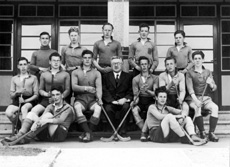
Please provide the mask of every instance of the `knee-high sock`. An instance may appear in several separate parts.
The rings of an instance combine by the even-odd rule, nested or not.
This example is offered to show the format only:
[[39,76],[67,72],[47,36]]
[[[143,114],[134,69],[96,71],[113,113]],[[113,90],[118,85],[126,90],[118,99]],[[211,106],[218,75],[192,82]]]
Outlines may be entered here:
[[84,132],[91,132],[91,129],[90,131],[89,127],[87,123],[87,120],[85,116],[81,116],[77,118],[77,121],[79,125],[80,125]]
[[200,132],[204,131],[203,117],[204,116],[200,116],[195,118],[196,124]]
[[98,125],[98,124],[100,120],[99,118],[92,116],[91,115],[89,126],[89,127],[93,132],[95,130],[95,126]]
[[209,123],[210,123],[210,127],[209,132],[214,132],[217,124],[218,118],[210,116]]

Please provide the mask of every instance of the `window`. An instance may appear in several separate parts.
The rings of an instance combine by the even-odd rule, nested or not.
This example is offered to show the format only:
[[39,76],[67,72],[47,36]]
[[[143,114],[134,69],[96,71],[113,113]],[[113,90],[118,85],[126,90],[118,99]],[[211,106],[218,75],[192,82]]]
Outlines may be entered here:
[[230,17],[230,6],[221,6],[221,16],[224,17]]
[[221,23],[221,56],[222,68],[220,68],[224,71],[230,71],[230,42],[229,38],[230,36],[230,20],[222,20]]
[[[13,69],[13,38],[14,34],[13,30],[14,24],[13,20],[0,20],[0,70],[3,71],[12,71]],[[2,26],[3,25],[5,26]]]
[[60,6],[59,7],[59,16],[62,17],[72,17],[79,16],[79,6],[71,5],[72,6],[62,5]]
[[182,5],[181,8],[181,17],[216,17],[216,6],[214,5]]
[[53,17],[54,15],[54,6],[52,5],[19,5],[19,16],[22,17]]
[[10,5],[1,5],[0,8],[0,16],[9,17],[13,17],[14,15],[14,6]]

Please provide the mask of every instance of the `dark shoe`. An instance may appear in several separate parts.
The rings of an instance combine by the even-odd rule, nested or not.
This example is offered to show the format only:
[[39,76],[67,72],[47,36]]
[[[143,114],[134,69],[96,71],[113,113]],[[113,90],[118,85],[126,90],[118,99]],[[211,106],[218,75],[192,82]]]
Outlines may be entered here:
[[78,137],[80,141],[83,141],[83,139],[85,136],[85,132],[84,132]]
[[215,132],[209,132],[209,141],[216,142],[220,141],[219,140],[219,138],[213,133]]
[[86,131],[85,136],[82,141],[86,143],[92,141],[93,141],[93,135],[91,133],[87,132]]
[[206,135],[205,131],[201,131],[203,132],[200,132],[200,138],[203,139],[207,139],[207,135]]
[[142,131],[140,139],[142,143],[143,142],[147,142],[148,140],[147,134],[143,132]]

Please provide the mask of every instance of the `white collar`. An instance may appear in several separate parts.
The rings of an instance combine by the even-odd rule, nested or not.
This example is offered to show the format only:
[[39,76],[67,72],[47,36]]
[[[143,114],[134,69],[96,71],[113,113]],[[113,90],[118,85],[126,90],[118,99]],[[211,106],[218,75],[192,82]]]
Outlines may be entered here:
[[121,72],[121,71],[118,73],[113,72],[114,74],[115,79],[116,78],[118,74],[118,78],[120,78]]

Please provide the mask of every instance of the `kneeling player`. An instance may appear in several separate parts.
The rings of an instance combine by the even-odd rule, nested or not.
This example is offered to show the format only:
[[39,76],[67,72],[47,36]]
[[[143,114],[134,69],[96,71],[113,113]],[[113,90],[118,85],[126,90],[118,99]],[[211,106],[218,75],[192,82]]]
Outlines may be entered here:
[[157,88],[155,92],[156,96],[156,104],[151,105],[148,110],[146,121],[147,126],[150,130],[149,135],[150,133],[150,140],[154,142],[158,142],[162,143],[171,142],[181,141],[181,143],[187,143],[189,144],[190,142],[182,129],[183,128],[185,129],[190,136],[194,143],[195,142],[201,142],[206,143],[206,140],[200,139],[200,138],[196,136],[193,123],[190,117],[187,117],[181,114],[182,111],[165,105],[167,100],[167,91],[165,87],[159,87],[161,88]]

